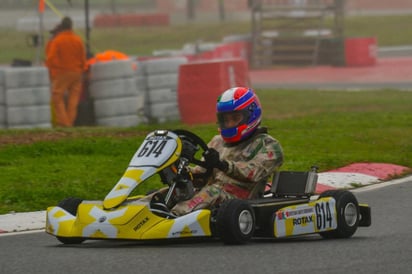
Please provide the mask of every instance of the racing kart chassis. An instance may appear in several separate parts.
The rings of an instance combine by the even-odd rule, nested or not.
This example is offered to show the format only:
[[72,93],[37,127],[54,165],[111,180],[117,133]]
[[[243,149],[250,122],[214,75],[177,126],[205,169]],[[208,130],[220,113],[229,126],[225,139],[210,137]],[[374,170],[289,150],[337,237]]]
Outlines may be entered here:
[[[278,238],[316,233],[325,238],[350,238],[359,226],[371,226],[371,213],[369,205],[359,204],[353,193],[347,190],[330,190],[315,196],[317,177],[316,169],[302,172],[281,171],[275,174],[270,185],[262,196],[252,200],[233,199],[208,209],[201,209],[182,216],[177,216],[170,212],[171,205],[191,197],[195,192],[192,182],[193,175],[187,171],[190,164],[203,165],[204,163],[196,158],[200,149],[206,152],[207,146],[196,134],[183,130],[158,130],[148,134],[134,155],[125,173],[103,201],[89,201],[76,198],[68,198],[47,209],[46,232],[54,236],[63,244],[77,244],[89,239],[144,240],[175,239],[193,237],[216,237],[228,244],[246,243],[254,237],[271,237]],[[159,174],[163,182],[168,185],[166,192],[160,192],[143,196],[130,196],[134,188],[155,174]],[[211,171],[207,170],[205,175],[209,175]]]

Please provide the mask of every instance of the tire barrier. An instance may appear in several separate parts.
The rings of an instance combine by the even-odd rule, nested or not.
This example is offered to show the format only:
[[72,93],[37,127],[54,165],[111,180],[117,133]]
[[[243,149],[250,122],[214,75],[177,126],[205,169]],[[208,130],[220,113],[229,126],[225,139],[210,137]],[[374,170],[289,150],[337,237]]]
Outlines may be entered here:
[[147,87],[152,90],[152,89],[171,88],[176,88],[178,80],[178,72],[177,74],[178,67],[177,67],[175,72],[171,73],[157,74],[149,74],[147,77]]
[[176,103],[177,102],[161,102],[163,103],[159,103],[151,104],[149,109],[151,116],[152,120],[155,119],[155,122],[160,123],[164,123],[170,121],[175,121],[180,120],[180,116],[179,109]]
[[113,79],[96,81],[92,81],[90,85],[90,89],[91,95],[95,98],[115,98],[132,96],[136,94],[136,79],[132,77],[127,78]]
[[131,60],[114,60],[107,62],[100,62],[94,63],[91,67],[91,76],[90,74],[91,79],[95,81],[100,80],[105,80],[123,78],[134,77],[134,69],[133,71],[134,65]]
[[[170,121],[180,121],[180,115],[177,96],[180,66],[188,62],[187,57],[171,57],[167,58],[148,59],[143,61],[125,60],[117,60],[105,62],[98,62],[90,66],[88,86],[94,117],[94,124],[100,126],[110,126],[125,127],[136,126],[142,123],[155,122],[162,123]],[[24,67],[20,68],[6,68],[0,69],[0,128],[20,128],[51,127],[50,92],[50,85],[47,68],[42,67]]]
[[50,92],[49,71],[44,67],[22,67],[20,68],[6,68],[0,72],[3,78],[2,91],[0,90],[0,104],[0,118],[0,123],[5,128],[47,128],[51,127]]
[[89,88],[91,97],[93,101],[95,120],[97,125],[102,126],[108,126],[125,127],[136,126],[144,121],[144,90],[139,88],[135,74],[136,62],[130,60],[117,60],[106,62],[96,63],[91,66],[90,77],[90,84]]
[[18,68],[7,68],[4,70],[5,84],[6,89],[17,88],[45,87],[49,87],[50,83],[49,78],[49,74],[47,68],[43,67],[20,67]]
[[136,66],[137,68],[135,72],[135,77],[138,90],[144,91],[144,93],[147,89],[147,82],[146,71],[145,62],[141,61],[136,61]]
[[[186,57],[171,57],[169,58],[161,58],[141,61],[141,70],[145,75],[146,80],[145,99],[145,116],[149,122],[162,123],[169,121],[180,121],[180,115],[177,100],[177,91],[179,76],[179,68],[182,64],[186,64],[188,61]],[[145,85],[142,82],[141,85]]]
[[159,74],[178,73],[178,69],[180,65],[187,63],[187,58],[183,57],[173,57],[169,58],[160,58],[148,60],[146,60],[144,65],[145,71],[147,75]]
[[50,109],[50,105],[48,103],[47,105],[37,106],[25,106],[7,107],[7,118],[8,128],[51,128],[50,118],[51,119]]
[[0,70],[0,129],[2,129],[6,127],[6,116],[5,97],[5,84],[4,71],[2,70]]
[[0,129],[2,129],[6,128],[6,109],[4,105],[0,104]]

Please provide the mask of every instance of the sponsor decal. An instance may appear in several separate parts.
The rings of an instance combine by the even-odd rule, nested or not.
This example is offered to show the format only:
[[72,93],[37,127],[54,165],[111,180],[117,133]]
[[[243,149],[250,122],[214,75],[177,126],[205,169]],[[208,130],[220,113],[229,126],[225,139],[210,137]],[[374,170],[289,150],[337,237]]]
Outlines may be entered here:
[[305,215],[312,214],[314,211],[313,207],[307,207],[309,208],[305,208],[293,210],[280,210],[276,212],[277,218],[279,220],[283,220],[288,218],[297,216],[301,215]]
[[171,138],[167,136],[163,136],[154,135],[150,136],[147,138],[145,139],[148,140],[152,141],[159,140],[166,140],[171,139]]
[[[208,197],[213,197],[219,195],[221,191],[221,189],[214,187],[208,187],[210,188],[206,189],[206,193],[210,196]],[[207,197],[206,195],[205,198]]]
[[142,220],[133,228],[135,232],[136,231],[139,230],[141,227],[149,221],[149,217],[146,217]]
[[199,231],[195,230],[183,230],[181,231],[176,231],[171,233],[173,237],[174,236],[186,236],[184,235],[190,236],[195,234]]
[[207,201],[212,197],[208,191],[204,191],[206,192],[199,192],[196,196],[191,199],[187,205],[189,209],[192,209],[198,205],[206,201]]
[[309,223],[313,223],[313,216],[305,216],[298,218],[294,218],[293,221],[293,226],[305,225]]
[[279,220],[283,220],[288,218],[288,212],[281,211],[277,211],[276,216],[277,214],[277,219]]
[[188,207],[190,209],[194,208],[195,206],[203,202],[205,200],[201,197],[195,197],[189,202]]
[[313,213],[314,211],[313,207],[309,207],[307,208],[306,208],[295,210],[288,211],[288,217],[291,217],[301,215],[305,215]]
[[209,219],[209,215],[207,211],[199,210],[186,215],[182,216],[174,220],[174,223],[171,228],[168,234],[168,238],[186,237],[195,236],[205,236],[207,232],[203,229],[207,229],[206,224],[200,224]]

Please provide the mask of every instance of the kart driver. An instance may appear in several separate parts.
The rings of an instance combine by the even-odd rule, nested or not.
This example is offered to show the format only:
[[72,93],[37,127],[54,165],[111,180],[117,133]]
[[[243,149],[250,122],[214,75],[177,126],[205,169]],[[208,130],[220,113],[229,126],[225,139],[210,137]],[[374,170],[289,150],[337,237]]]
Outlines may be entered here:
[[[180,202],[173,207],[171,211],[177,215],[182,215],[198,209],[209,208],[213,205],[232,198],[243,199],[256,198],[262,195],[268,179],[283,163],[283,153],[280,143],[268,134],[266,128],[260,127],[262,112],[261,105],[257,96],[252,89],[244,87],[235,87],[225,91],[217,100],[217,117],[220,135],[215,135],[208,144],[209,148],[203,155],[206,166],[213,169],[212,175],[201,190],[188,200]],[[206,171],[199,166],[195,166],[192,171],[194,174]]]

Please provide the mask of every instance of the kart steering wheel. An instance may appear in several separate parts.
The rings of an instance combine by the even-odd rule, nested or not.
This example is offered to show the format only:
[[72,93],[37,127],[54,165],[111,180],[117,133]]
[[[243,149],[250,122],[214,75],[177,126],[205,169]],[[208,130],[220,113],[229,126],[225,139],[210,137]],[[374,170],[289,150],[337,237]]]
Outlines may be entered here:
[[[182,141],[186,141],[190,142],[193,146],[200,146],[200,147],[203,151],[203,153],[207,151],[209,148],[205,142],[197,135],[189,131],[182,129],[171,130],[182,139]],[[193,174],[195,178],[196,177],[205,178],[211,175],[213,170],[213,168],[209,167],[204,160],[201,160],[194,158],[194,156],[189,158],[192,158],[187,160],[191,161],[190,162],[200,166],[206,169],[206,172],[205,172],[201,174]]]

